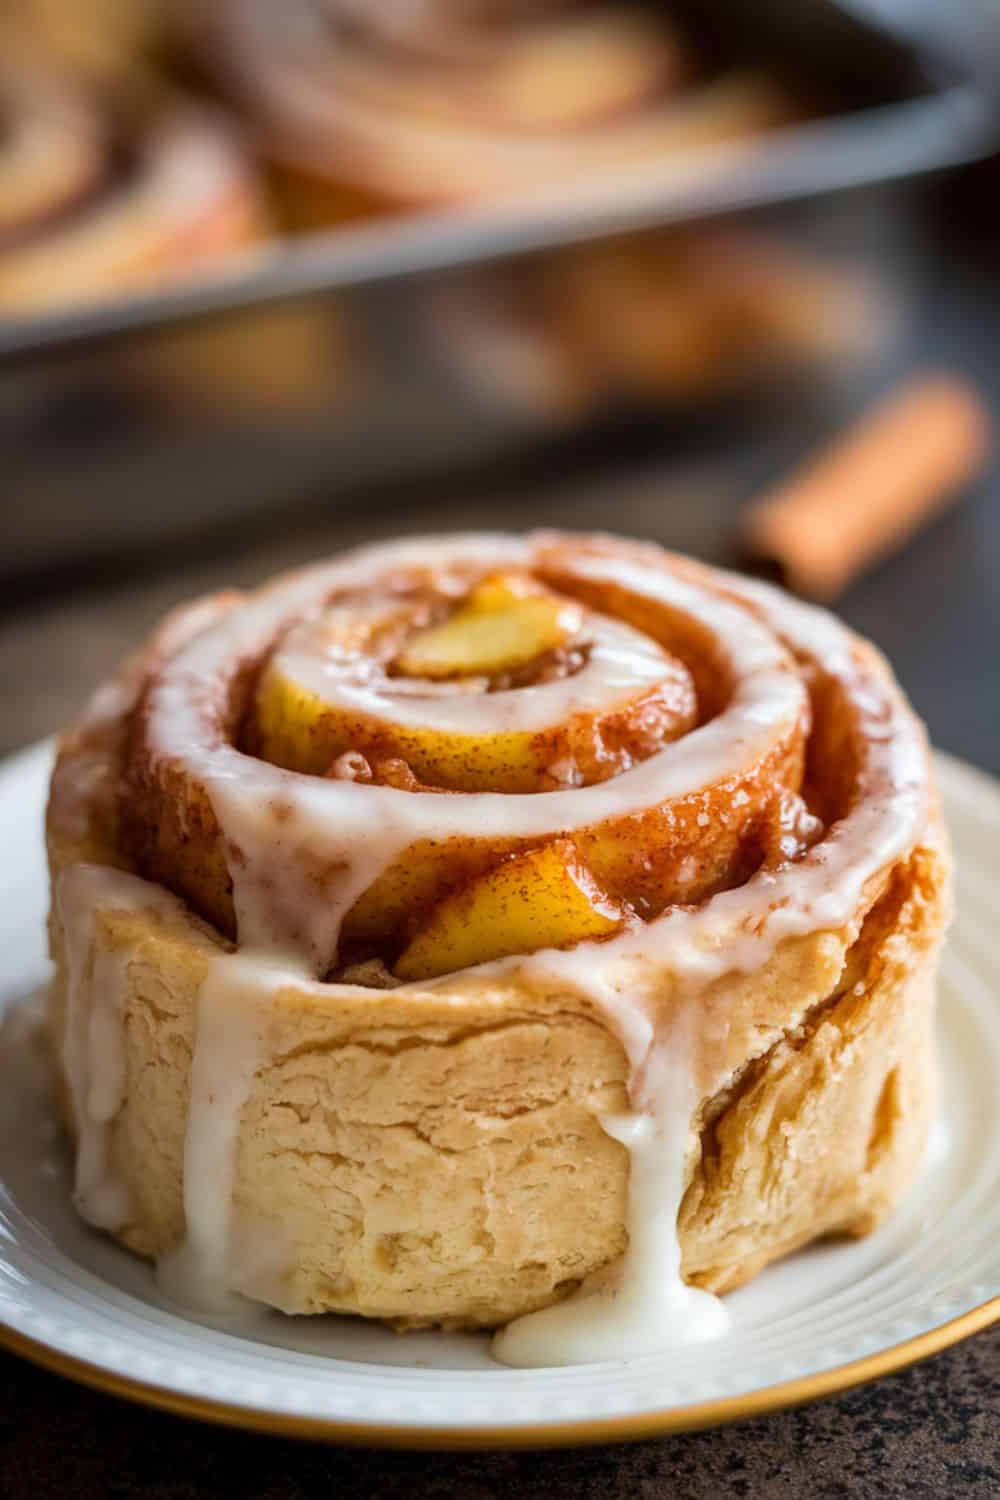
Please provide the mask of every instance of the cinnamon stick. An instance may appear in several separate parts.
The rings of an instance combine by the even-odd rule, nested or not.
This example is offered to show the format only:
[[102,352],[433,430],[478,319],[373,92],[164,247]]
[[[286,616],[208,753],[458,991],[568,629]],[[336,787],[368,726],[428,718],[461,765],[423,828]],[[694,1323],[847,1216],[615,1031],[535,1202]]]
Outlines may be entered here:
[[797,592],[820,599],[832,598],[858,573],[894,549],[926,521],[956,499],[963,486],[983,467],[989,448],[989,416],[983,400],[966,382],[948,375],[928,375],[908,383],[776,489],[748,507],[743,533],[751,555],[775,564],[785,583]]

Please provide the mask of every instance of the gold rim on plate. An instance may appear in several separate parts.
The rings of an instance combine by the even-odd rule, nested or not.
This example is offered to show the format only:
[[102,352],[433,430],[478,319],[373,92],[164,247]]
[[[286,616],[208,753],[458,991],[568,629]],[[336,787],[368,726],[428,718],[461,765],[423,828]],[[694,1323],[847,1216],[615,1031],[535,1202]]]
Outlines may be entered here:
[[450,1451],[556,1447],[632,1441],[701,1429],[779,1411],[853,1388],[904,1368],[944,1350],[1000,1321],[1000,1294],[927,1332],[840,1366],[738,1395],[638,1414],[599,1419],[526,1425],[451,1427],[422,1427],[291,1416],[183,1394],[131,1379],[58,1351],[0,1323],[0,1347],[23,1357],[42,1368],[99,1391],[177,1415],[219,1425],[289,1437],[359,1446]]

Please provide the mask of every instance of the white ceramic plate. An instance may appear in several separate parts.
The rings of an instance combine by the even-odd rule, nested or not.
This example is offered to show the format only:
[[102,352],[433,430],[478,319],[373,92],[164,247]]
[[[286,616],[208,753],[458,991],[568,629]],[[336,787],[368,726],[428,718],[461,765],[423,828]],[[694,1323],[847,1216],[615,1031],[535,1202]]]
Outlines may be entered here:
[[0,767],[0,1018],[0,1341],[38,1361],[92,1384],[179,1411],[240,1425],[346,1440],[443,1447],[521,1445],[619,1439],[703,1425],[808,1399],[897,1368],[1000,1318],[1000,948],[994,863],[1000,842],[1000,785],[952,758],[939,757],[939,772],[959,860],[959,914],[948,949],[939,1014],[944,1110],[922,1179],[890,1224],[864,1242],[810,1249],[771,1269],[729,1298],[732,1331],[721,1341],[611,1365],[540,1371],[505,1370],[491,1361],[484,1337],[428,1333],[400,1336],[351,1318],[291,1319],[261,1311],[250,1324],[209,1323],[183,1315],[158,1293],[148,1268],[78,1222],[69,1202],[68,1154],[53,1123],[44,1056],[28,998],[45,979],[44,919],[47,896],[40,823],[51,750],[41,745]]

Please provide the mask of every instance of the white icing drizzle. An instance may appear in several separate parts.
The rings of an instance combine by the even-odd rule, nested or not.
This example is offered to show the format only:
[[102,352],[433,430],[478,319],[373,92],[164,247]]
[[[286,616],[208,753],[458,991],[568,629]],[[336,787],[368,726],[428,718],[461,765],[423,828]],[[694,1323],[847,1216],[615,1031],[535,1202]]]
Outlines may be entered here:
[[455,693],[453,684],[414,683],[408,679],[371,673],[363,658],[350,661],[321,654],[308,634],[275,654],[276,671],[310,691],[333,708],[366,715],[377,720],[440,732],[485,735],[501,732],[534,732],[563,724],[574,715],[607,711],[661,682],[669,664],[664,652],[647,636],[610,618],[587,612],[584,637],[589,645],[588,659],[578,672],[542,684],[489,693]]
[[641,1108],[624,1115],[603,1117],[603,1129],[627,1148],[630,1160],[627,1218],[629,1237],[628,1251],[619,1263],[594,1275],[567,1300],[515,1320],[493,1337],[492,1351],[501,1362],[518,1367],[552,1366],[626,1359],[720,1336],[728,1326],[728,1314],[720,1299],[683,1281],[676,1223],[682,1197],[692,1115],[695,1105],[692,1071],[682,1035],[660,1038],[655,1052],[660,1065],[655,1087],[648,1088]]
[[[223,951],[207,956],[209,969],[198,990],[184,1155],[183,1188],[186,1234],[183,1243],[160,1260],[157,1277],[166,1293],[186,1305],[216,1314],[234,1309],[232,1291],[243,1279],[233,1256],[234,1189],[240,1121],[259,1065],[266,1059],[262,1036],[268,1003],[289,972],[268,959]],[[111,1130],[128,1092],[123,1009],[130,949],[96,942],[97,914],[155,911],[168,922],[184,921],[184,906],[160,887],[124,871],[98,865],[76,864],[62,872],[55,897],[65,936],[67,960],[66,1010],[61,1059],[71,1098],[77,1139],[74,1203],[83,1218],[96,1227],[114,1231],[128,1224],[131,1206],[128,1186],[111,1159]],[[266,1254],[247,1257],[265,1263]]]
[[[594,964],[603,952],[612,960],[603,972],[606,1006],[609,983],[618,991],[623,981],[642,991],[641,971],[668,969],[693,981],[706,982],[730,971],[752,972],[764,964],[782,939],[843,926],[849,919],[868,880],[915,843],[926,821],[928,798],[925,742],[922,729],[873,654],[863,665],[856,657],[857,640],[828,613],[798,602],[768,586],[718,571],[715,576],[728,587],[745,594],[768,628],[806,654],[830,676],[845,684],[861,721],[865,754],[852,809],[802,858],[781,868],[758,871],[747,884],[719,893],[698,908],[676,908],[605,945],[585,943],[565,952],[545,952],[519,961],[523,968],[549,974],[579,990],[592,989]],[[629,576],[629,566],[600,560],[601,575],[622,583]]]
[[111,1134],[116,1116],[126,1100],[127,1076],[123,1005],[127,987],[128,948],[96,943],[97,915],[142,909],[181,911],[180,903],[161,889],[125,872],[101,865],[75,864],[63,871],[55,890],[55,906],[64,931],[67,964],[64,1025],[60,1056],[70,1096],[77,1142],[74,1202],[83,1219],[97,1227],[116,1231],[129,1221],[130,1204],[126,1184],[115,1170],[111,1158]]
[[[725,1018],[697,1013],[696,998],[706,983],[728,972],[756,970],[785,938],[847,925],[868,880],[914,845],[926,824],[928,794],[923,732],[878,659],[832,618],[763,585],[717,572],[681,572],[639,551],[617,556],[574,547],[571,537],[555,539],[566,578],[613,586],[696,619],[709,632],[735,686],[718,716],[608,782],[547,793],[427,795],[290,773],[242,754],[219,733],[219,703],[236,662],[259,657],[291,622],[317,613],[336,591],[374,586],[388,570],[466,564],[529,567],[555,540],[482,535],[372,547],[277,583],[184,644],[153,681],[147,704],[148,751],[203,786],[223,832],[232,873],[240,952],[215,958],[200,999],[185,1165],[186,1244],[164,1271],[169,1286],[191,1300],[219,1302],[236,1280],[231,1258],[234,1165],[241,1115],[257,1070],[266,1060],[262,1005],[280,976],[301,987],[324,970],[349,907],[411,844],[424,837],[530,838],[571,832],[704,789],[756,764],[802,718],[808,699],[789,647],[841,682],[860,722],[863,751],[852,807],[807,854],[692,908],[675,908],[606,942],[500,961],[471,972],[490,982],[514,974],[547,993],[578,992],[597,1008],[619,1035],[631,1066],[631,1113],[603,1123],[630,1151],[629,1247],[620,1267],[559,1306],[514,1322],[495,1341],[496,1356],[516,1365],[616,1358],[719,1333],[726,1319],[718,1300],[683,1285],[676,1225],[708,1026],[725,1029]],[[157,889],[113,871],[103,877],[135,882],[124,898],[86,872],[67,898],[59,890],[71,969],[65,1059],[81,1140],[78,1192],[89,1208],[106,1197],[118,1211],[107,1169],[107,1130],[123,1089],[111,1033],[122,976],[101,974],[108,993],[98,1000],[86,956],[91,942],[82,913]],[[476,715],[494,713],[490,728],[553,723],[606,690],[579,675],[542,687],[475,697],[449,694],[406,700],[362,682],[348,689],[364,710],[482,733]],[[634,652],[621,625],[606,637],[609,690],[633,686],[662,654],[647,643]],[[326,698],[346,689],[293,647],[285,666]],[[468,971],[436,980],[434,989],[459,993],[470,981]]]
[[233,1303],[232,1293],[241,1278],[233,1257],[234,1195],[241,1118],[259,1068],[267,1059],[264,1041],[265,1013],[260,1001],[273,993],[269,980],[281,973],[263,957],[223,953],[213,959],[198,992],[196,1042],[191,1065],[190,1092],[184,1154],[183,1189],[186,1236],[182,1244],[159,1262],[158,1277],[161,1287],[178,1302],[212,1313],[230,1311]]
[[97,1227],[116,1231],[128,1220],[129,1202],[125,1185],[110,1167],[110,1134],[113,1121],[124,1101],[126,1083],[123,1002],[126,980],[123,959],[107,948],[94,952],[94,922],[96,910],[106,909],[109,883],[101,867],[78,865],[66,870],[58,886],[57,905],[66,936],[67,986],[61,1060],[69,1091],[77,1144],[73,1201],[82,1218]]
[[[262,949],[294,943],[320,973],[330,962],[340,924],[353,903],[406,848],[421,838],[534,838],[573,831],[693,793],[759,762],[806,711],[806,693],[787,652],[768,629],[739,607],[650,564],[632,564],[639,592],[676,610],[690,614],[712,630],[737,686],[721,714],[618,776],[590,786],[533,794],[459,793],[447,796],[420,796],[389,786],[369,786],[296,774],[247,756],[221,738],[216,720],[220,687],[236,661],[263,652],[286,620],[318,608],[334,589],[374,584],[387,569],[433,563],[436,556],[531,566],[531,544],[471,537],[369,549],[270,590],[205,633],[168,663],[150,691],[147,745],[151,753],[177,765],[206,790],[227,840],[240,852],[230,863],[241,945]],[[326,876],[318,890],[316,871]]]

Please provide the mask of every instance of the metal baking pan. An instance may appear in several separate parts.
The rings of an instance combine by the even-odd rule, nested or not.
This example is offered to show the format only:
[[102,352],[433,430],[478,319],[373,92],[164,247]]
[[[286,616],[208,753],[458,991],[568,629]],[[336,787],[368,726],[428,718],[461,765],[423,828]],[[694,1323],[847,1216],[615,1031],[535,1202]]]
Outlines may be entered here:
[[489,404],[461,378],[441,371],[420,341],[421,309],[435,289],[474,268],[653,226],[679,226],[889,181],[975,159],[992,148],[995,115],[988,94],[951,50],[893,27],[875,4],[835,4],[828,0],[703,0],[687,7],[695,30],[712,22],[735,53],[764,59],[825,102],[816,120],[763,135],[748,153],[707,152],[696,173],[654,163],[485,206],[367,224],[287,241],[232,261],[213,276],[126,300],[0,324],[0,438],[5,450],[4,529],[0,575],[8,579],[175,541],[313,496],[348,506],[368,487],[450,466],[480,463],[546,437],[546,424]]

